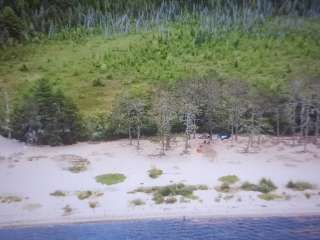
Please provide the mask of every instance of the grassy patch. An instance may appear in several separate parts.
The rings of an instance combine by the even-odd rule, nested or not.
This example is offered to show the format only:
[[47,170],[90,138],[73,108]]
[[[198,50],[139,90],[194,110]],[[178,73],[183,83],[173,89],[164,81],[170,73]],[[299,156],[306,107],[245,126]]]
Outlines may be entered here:
[[111,174],[107,174],[96,176],[96,178],[95,178],[97,182],[102,184],[109,185],[117,184],[122,182],[125,181],[126,177],[125,175],[118,173],[115,173]]
[[225,175],[227,176],[223,176],[218,179],[220,181],[225,184],[229,184],[230,185],[235,183],[239,181],[239,178],[235,175]]
[[66,192],[60,191],[61,190],[57,190],[54,192],[50,193],[51,196],[60,197],[65,197],[67,195]]
[[304,181],[296,181],[298,182],[289,181],[286,186],[287,188],[292,189],[298,191],[302,191],[310,189],[312,189],[315,187],[312,184]]
[[87,170],[88,164],[88,162],[74,162],[73,161],[72,166],[69,167],[68,170],[73,173],[79,173]]
[[244,182],[240,188],[246,191],[255,191],[263,193],[268,193],[273,191],[277,189],[277,188],[274,183],[270,180],[268,179],[262,178],[259,183],[260,184],[255,184],[248,182]]
[[[192,199],[197,199],[197,198],[193,193],[194,191],[207,189],[208,188],[203,185],[185,185],[181,183],[179,184],[174,184],[165,186],[157,187],[142,187],[137,189],[130,193],[132,193],[141,192],[149,194],[153,194],[153,201],[157,204],[167,203],[171,203],[174,201],[171,197],[181,196],[185,198]],[[177,201],[177,199],[174,200]]]
[[279,195],[275,194],[267,193],[263,193],[257,196],[259,197],[259,198],[263,200],[268,201],[283,199],[283,197]]
[[145,202],[143,200],[139,199],[135,199],[131,201],[130,200],[130,205],[134,206],[138,206],[145,205]]
[[81,191],[77,193],[77,195],[78,199],[83,200],[88,198],[92,196],[93,194],[93,192],[91,191]]
[[22,198],[17,196],[6,196],[4,197],[0,197],[0,199],[1,203],[5,203],[9,204],[12,203],[21,202],[22,200]]
[[157,178],[163,174],[163,171],[161,169],[153,168],[148,171],[149,173],[149,177],[155,179]]

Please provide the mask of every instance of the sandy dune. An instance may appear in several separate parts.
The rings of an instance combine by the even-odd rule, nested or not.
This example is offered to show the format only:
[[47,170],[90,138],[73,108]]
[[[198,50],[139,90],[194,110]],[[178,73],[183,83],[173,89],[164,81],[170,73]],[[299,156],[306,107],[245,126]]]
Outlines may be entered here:
[[[293,147],[289,145],[289,141],[278,144],[273,144],[271,139],[266,139],[259,150],[254,153],[241,153],[245,143],[245,139],[233,146],[227,141],[223,142],[217,141],[213,144],[198,148],[202,141],[197,139],[192,141],[192,147],[189,154],[181,154],[184,144],[180,139],[173,145],[173,149],[164,156],[159,157],[159,144],[144,140],[141,145],[142,149],[138,151],[135,146],[129,146],[127,140],[98,143],[80,143],[72,146],[52,147],[34,147],[0,137],[0,226],[45,223],[60,223],[69,222],[158,217],[224,216],[247,215],[261,216],[272,215],[320,214],[320,149],[313,145],[308,146],[308,152],[302,152],[302,147]],[[194,192],[199,198],[186,203],[179,202],[172,204],[154,204],[151,194],[139,193],[132,194],[128,193],[141,186],[163,186],[173,183],[198,184],[206,184],[210,189]],[[256,196],[260,193],[240,190],[225,194],[219,193],[214,188],[219,185],[218,177],[235,173],[240,179],[238,186],[244,181],[257,182],[263,177],[270,178],[278,187],[275,193],[290,197],[272,201],[265,201]],[[124,182],[108,186],[95,182],[95,176],[106,173],[122,173],[127,177]],[[301,192],[287,189],[285,184],[290,180],[298,180],[307,181],[319,187]],[[78,173],[69,172],[68,168],[73,161],[79,159],[88,161],[88,170]],[[104,194],[82,200],[78,199],[76,192],[88,190]],[[153,179],[148,176],[148,171],[152,166],[163,170],[164,174],[157,179]],[[147,204],[140,206],[134,206],[129,202],[135,199],[142,199]],[[67,196],[61,197],[53,196],[49,194],[57,190],[65,191]],[[70,213],[66,213],[63,208],[68,205],[72,209]],[[91,208],[88,203],[97,203],[97,208]]]

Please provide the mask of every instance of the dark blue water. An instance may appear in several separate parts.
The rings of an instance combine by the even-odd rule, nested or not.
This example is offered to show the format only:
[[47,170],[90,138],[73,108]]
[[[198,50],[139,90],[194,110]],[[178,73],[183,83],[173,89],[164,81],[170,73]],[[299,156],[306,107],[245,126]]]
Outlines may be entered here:
[[159,239],[170,240],[183,240],[187,239],[206,240],[214,239],[221,240],[227,239],[230,240],[234,239],[241,240],[260,240],[264,239],[277,240],[311,240],[320,239],[320,216],[316,217],[276,218],[247,218],[225,219],[199,219],[177,220],[161,220],[127,221],[104,223],[94,223],[65,225],[47,226],[43,227],[0,229],[0,240],[103,240],[101,239],[127,240],[133,239],[138,240],[155,240]]

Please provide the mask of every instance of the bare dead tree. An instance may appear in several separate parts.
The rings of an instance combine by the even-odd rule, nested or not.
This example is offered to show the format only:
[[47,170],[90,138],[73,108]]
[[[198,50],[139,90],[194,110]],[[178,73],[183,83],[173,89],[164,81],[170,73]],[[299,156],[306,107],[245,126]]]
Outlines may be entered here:
[[243,117],[247,110],[248,103],[247,99],[248,95],[248,88],[249,90],[247,83],[241,80],[229,80],[224,87],[224,95],[227,100],[227,102],[226,106],[228,110],[229,119],[229,123],[232,136],[232,141],[234,137],[235,141],[239,140],[238,139],[239,130],[241,125],[241,121]]
[[172,120],[174,119],[175,115],[175,111],[173,102],[174,102],[172,97],[169,92],[163,90],[159,90],[154,101],[153,107],[154,117],[158,127],[161,140],[161,155],[164,155],[166,150],[170,149],[170,136]]

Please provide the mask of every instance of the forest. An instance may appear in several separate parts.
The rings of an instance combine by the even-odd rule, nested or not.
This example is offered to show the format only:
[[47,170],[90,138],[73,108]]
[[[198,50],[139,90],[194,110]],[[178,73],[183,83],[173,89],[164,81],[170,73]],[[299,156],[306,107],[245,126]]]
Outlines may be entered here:
[[60,145],[89,140],[97,141],[127,137],[139,146],[139,138],[147,136],[159,136],[163,153],[169,148],[172,134],[185,134],[185,151],[189,146],[188,142],[195,133],[207,133],[211,135],[221,132],[231,133],[236,142],[238,134],[248,136],[248,149],[259,142],[259,136],[265,134],[277,137],[294,136],[293,144],[319,143],[320,122],[320,6],[317,0],[298,1],[294,0],[246,0],[238,1],[202,0],[172,1],[148,0],[124,1],[94,0],[89,1],[57,0],[20,0],[12,1],[0,0],[0,133],[4,136],[17,139],[32,144]]

